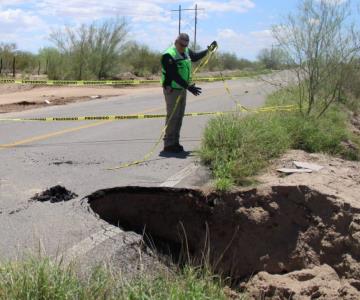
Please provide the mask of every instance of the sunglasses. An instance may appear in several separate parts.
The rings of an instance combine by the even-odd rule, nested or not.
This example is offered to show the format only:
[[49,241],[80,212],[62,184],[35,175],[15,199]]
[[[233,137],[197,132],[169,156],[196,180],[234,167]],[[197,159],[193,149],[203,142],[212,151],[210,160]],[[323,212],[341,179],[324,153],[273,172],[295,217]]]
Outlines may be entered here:
[[179,40],[179,45],[182,47],[186,48],[188,46],[188,42],[185,44],[180,41]]

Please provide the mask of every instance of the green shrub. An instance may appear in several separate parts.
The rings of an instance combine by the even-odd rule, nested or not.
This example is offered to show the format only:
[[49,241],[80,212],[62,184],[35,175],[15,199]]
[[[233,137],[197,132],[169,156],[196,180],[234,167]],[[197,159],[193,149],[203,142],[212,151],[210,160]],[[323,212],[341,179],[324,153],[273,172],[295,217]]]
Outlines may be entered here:
[[[267,166],[272,159],[278,157],[289,148],[303,150],[309,152],[322,152],[352,160],[360,160],[360,150],[346,145],[350,140],[356,145],[360,145],[359,138],[354,138],[348,129],[347,120],[347,114],[340,108],[335,106],[330,109],[320,118],[305,116],[296,111],[291,112],[263,113],[244,116],[235,114],[218,117],[211,120],[205,129],[200,154],[202,161],[210,167],[216,180],[215,185],[218,190],[227,190],[234,185],[246,185],[252,182],[249,177],[256,175],[261,170]],[[268,102],[269,106],[293,103],[293,92],[283,90],[272,95]]]
[[300,149],[311,153],[316,152],[322,152],[334,155],[341,154],[342,150],[341,142],[346,141],[348,137],[347,132],[346,124],[340,112],[329,111],[326,117],[318,119],[310,117],[303,117],[298,114],[289,114],[283,117],[283,126],[286,127],[292,141],[292,149]]
[[270,114],[257,114],[244,117],[235,114],[218,117],[210,121],[205,131],[200,154],[204,162],[210,165],[213,170],[215,177],[221,180],[220,183],[224,184],[224,178],[227,188],[230,183],[237,184],[241,184],[247,177],[255,175],[259,171],[267,165],[269,160],[277,157],[290,147],[290,140],[286,130],[282,125],[281,120]]
[[141,45],[137,43],[129,43],[120,57],[121,65],[122,63],[122,68],[133,73],[134,75],[142,77],[156,74],[160,74],[161,68],[161,63],[160,65],[161,57],[161,53],[156,52],[151,50],[147,45]]
[[[308,116],[303,116],[298,113],[285,113],[281,114],[283,126],[286,127],[292,141],[291,148],[303,150],[309,152],[322,152],[340,156],[346,159],[359,160],[360,154],[356,149],[350,149],[345,146],[344,142],[353,142],[358,145],[357,139],[351,132],[348,127],[348,115],[345,108],[342,103],[336,103],[329,108],[323,116],[319,118]],[[286,89],[283,89],[270,95],[266,102],[267,106],[271,106],[292,104],[297,105],[297,94],[298,92],[296,88],[291,87]]]
[[67,266],[60,263],[56,263],[46,258],[39,259],[32,258],[26,260],[0,264],[0,300],[6,300],[10,299],[25,300],[39,299],[68,300],[124,299],[143,300],[191,299],[195,300],[210,299],[226,299],[223,284],[219,277],[199,268],[187,266],[175,273],[166,273],[160,274],[155,278],[149,278],[142,274],[128,282],[118,274],[116,275],[104,267],[94,268],[89,275],[83,275],[79,277],[73,265]]

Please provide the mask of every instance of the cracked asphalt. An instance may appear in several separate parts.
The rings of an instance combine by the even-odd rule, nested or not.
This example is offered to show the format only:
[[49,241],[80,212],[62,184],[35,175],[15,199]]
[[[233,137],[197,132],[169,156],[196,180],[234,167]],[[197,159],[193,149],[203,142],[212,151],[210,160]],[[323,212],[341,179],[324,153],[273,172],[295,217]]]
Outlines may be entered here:
[[[142,164],[115,171],[110,171],[106,169],[142,158],[153,146],[159,136],[164,123],[164,119],[126,120],[122,121],[54,122],[18,122],[0,121],[0,259],[10,259],[40,250],[50,256],[65,252],[93,234],[102,230],[107,224],[92,213],[83,198],[99,189],[130,185],[151,186],[158,186],[170,177],[190,164],[198,161],[195,151],[199,148],[203,130],[210,117],[184,118],[181,141],[189,155],[177,157],[160,156],[162,142],[151,159]],[[150,113],[165,113],[165,107],[161,87],[155,92],[151,87],[148,94],[142,93],[106,99],[106,98],[91,101],[8,114],[2,114],[1,118],[56,117]],[[222,82],[198,84],[203,88],[203,94],[197,98],[188,93],[187,112],[217,111],[225,111],[234,109],[234,103],[227,95]],[[263,106],[266,96],[277,87],[257,79],[246,78],[227,82],[233,94],[244,106],[256,107]],[[77,194],[76,199],[60,203],[42,203],[29,201],[35,194],[58,184]],[[178,186],[188,186],[200,184],[204,173],[199,171],[180,182]],[[267,80],[285,80],[282,73],[266,76]],[[107,242],[107,247],[111,247],[111,243]]]

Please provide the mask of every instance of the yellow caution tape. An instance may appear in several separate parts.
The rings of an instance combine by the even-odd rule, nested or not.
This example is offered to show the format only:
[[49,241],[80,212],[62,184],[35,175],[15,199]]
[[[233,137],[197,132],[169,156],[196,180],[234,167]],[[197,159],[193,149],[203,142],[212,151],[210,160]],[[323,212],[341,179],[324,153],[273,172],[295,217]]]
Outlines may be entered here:
[[[137,114],[133,115],[109,115],[99,116],[59,117],[47,117],[25,118],[0,118],[0,121],[29,122],[61,122],[84,121],[117,121],[126,120],[147,119],[166,118],[167,114]],[[287,105],[283,106],[265,107],[255,109],[247,108],[246,109],[241,106],[235,111],[213,112],[193,112],[184,114],[185,117],[194,117],[216,115],[218,116],[222,115],[231,114],[239,112],[265,112],[288,111],[294,111],[298,109],[295,105]]]
[[151,149],[144,156],[141,160],[137,160],[114,167],[106,169],[109,170],[116,170],[130,167],[131,166],[137,165],[145,162],[152,157],[155,151],[161,142],[164,136],[169,123],[173,116],[180,102],[181,96],[182,95],[179,95],[176,100],[174,108],[169,117],[165,125],[162,129],[160,133],[160,135],[158,139]]
[[[34,122],[57,122],[70,121],[68,122],[75,121],[90,121],[103,120],[116,121],[125,120],[144,119],[165,118],[167,114],[138,114],[134,115],[118,115],[96,116],[90,116],[68,117],[49,117],[27,118],[0,118],[0,121],[12,121],[27,122],[25,121]],[[185,116],[188,117],[193,117],[211,115],[220,115],[225,114],[231,112],[194,112],[192,113],[186,113]]]
[[[107,86],[126,85],[135,85],[153,83],[160,83],[160,80],[146,80],[148,79],[142,80],[28,80],[6,79],[0,79],[0,84],[26,84],[33,85],[70,86],[99,86],[103,85]],[[220,81],[223,79],[220,77],[203,77],[199,78],[194,78],[195,81],[204,82],[209,82]],[[240,79],[243,77],[225,77],[226,80],[235,80]]]
[[[224,77],[220,72],[220,77],[200,78],[193,79],[197,81],[206,81],[210,82],[215,81],[224,81],[225,89],[230,97],[236,103],[236,111],[222,112],[210,112],[188,113],[183,115],[187,117],[194,117],[208,115],[220,115],[243,112],[249,113],[250,112],[256,113],[265,112],[288,111],[294,111],[299,109],[294,105],[290,105],[270,107],[265,107],[257,109],[246,108],[235,99],[226,83],[226,80],[235,80],[242,77]],[[0,121],[24,121],[35,122],[42,121],[46,122],[63,121],[82,121],[105,120],[113,121],[117,120],[140,119],[165,118],[168,115],[162,114],[139,114],[137,115],[125,115],[103,116],[66,117],[29,118],[6,119],[0,119]],[[74,85],[78,86],[95,85],[119,85],[123,84],[132,85],[144,83],[159,82],[159,80],[140,80],[90,81],[73,81],[51,80],[22,80],[0,79],[0,83],[30,84],[37,85]],[[149,152],[146,153],[142,159],[123,164],[113,168],[108,168],[108,170],[115,170],[130,167],[147,161],[151,157],[163,138],[169,123],[173,116],[180,101],[180,95],[176,101],[175,106],[168,119],[165,126],[162,128],[160,136]],[[193,71],[193,75],[202,67],[208,63],[213,54],[217,49],[217,47],[209,51],[207,55]]]

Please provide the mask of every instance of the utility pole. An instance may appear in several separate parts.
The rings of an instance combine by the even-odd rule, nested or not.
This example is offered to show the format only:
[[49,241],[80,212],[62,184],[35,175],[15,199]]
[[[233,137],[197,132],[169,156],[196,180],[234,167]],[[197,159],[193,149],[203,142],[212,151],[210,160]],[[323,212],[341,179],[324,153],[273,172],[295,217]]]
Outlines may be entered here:
[[13,78],[17,77],[16,76],[16,58],[14,55],[13,60]]
[[179,28],[178,32],[179,30],[179,36],[181,32],[181,13],[182,9],[181,11],[181,5],[179,5]]
[[179,5],[179,9],[177,10],[170,10],[173,12],[178,12],[179,14],[179,22],[178,29],[179,35],[181,32],[181,14],[182,10],[181,5]]
[[196,3],[195,8],[195,20],[194,35],[194,51],[196,51],[196,47],[197,35],[197,16],[198,8]]
[[182,9],[181,5],[179,5],[179,9],[177,10],[172,10],[172,12],[178,12],[179,14],[179,27],[178,31],[180,35],[181,32],[181,27],[182,15],[182,11],[195,11],[195,24],[194,41],[194,50],[196,49],[197,35],[198,12],[199,10],[203,10],[205,9],[198,8],[197,3],[195,6],[195,9]]

